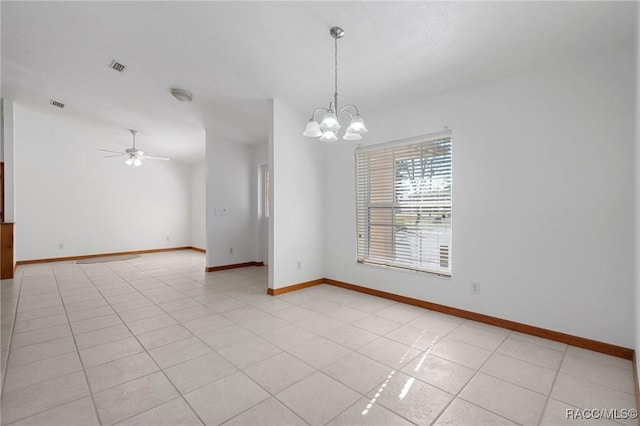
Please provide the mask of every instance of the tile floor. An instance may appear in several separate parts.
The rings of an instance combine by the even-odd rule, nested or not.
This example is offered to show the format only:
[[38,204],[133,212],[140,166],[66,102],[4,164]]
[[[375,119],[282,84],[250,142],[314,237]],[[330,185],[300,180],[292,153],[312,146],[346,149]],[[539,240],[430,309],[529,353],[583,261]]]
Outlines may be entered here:
[[[567,408],[635,408],[631,362],[558,343],[326,285],[274,297],[266,296],[267,272],[262,266],[205,274],[202,253],[182,251],[145,255],[135,260],[81,265],[67,262],[20,266],[15,280],[2,281],[2,425],[248,425],[483,425],[546,425],[579,424],[565,420]],[[587,424],[637,424],[633,419],[583,422]]]

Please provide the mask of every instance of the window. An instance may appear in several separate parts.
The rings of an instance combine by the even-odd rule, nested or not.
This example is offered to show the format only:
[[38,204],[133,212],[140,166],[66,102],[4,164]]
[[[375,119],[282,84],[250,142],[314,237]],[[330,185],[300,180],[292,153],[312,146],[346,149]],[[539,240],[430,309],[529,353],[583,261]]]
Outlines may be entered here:
[[452,139],[450,131],[389,143],[356,148],[357,245],[357,262],[362,263],[434,273],[447,276],[451,276],[452,216]]

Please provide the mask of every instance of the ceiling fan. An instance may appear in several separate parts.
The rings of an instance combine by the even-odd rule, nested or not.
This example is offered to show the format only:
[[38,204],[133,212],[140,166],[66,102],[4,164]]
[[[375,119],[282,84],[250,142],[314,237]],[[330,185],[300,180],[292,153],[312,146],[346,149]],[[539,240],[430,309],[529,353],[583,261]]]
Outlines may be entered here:
[[136,134],[139,132],[135,130],[130,130],[130,132],[133,136],[133,144],[132,148],[128,148],[123,152],[114,151],[102,149],[97,150],[109,153],[116,155],[106,155],[102,158],[106,158],[125,157],[125,164],[130,166],[137,167],[141,165],[143,160],[162,160],[167,161],[171,159],[164,157],[152,156],[136,148],[135,142]]

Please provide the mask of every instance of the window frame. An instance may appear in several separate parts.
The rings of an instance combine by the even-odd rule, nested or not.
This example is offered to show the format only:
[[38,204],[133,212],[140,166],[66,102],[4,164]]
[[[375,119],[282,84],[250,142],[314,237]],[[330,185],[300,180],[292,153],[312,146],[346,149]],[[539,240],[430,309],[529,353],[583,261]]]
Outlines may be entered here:
[[[372,145],[358,146],[354,153],[355,160],[356,232],[356,263],[363,265],[448,277],[452,276],[453,214],[453,137],[451,129],[446,131]],[[408,256],[397,256],[398,249],[403,247],[397,243],[398,232],[404,229],[398,229],[397,216],[400,209],[413,210],[419,218],[425,206],[423,200],[414,200],[410,203],[399,202],[398,193],[398,174],[396,154],[404,149],[411,149],[416,146],[423,152],[427,149],[436,149],[447,147],[444,157],[448,157],[448,170],[445,180],[448,184],[448,191],[442,204],[435,203],[434,207],[438,210],[448,211],[448,217],[443,217],[448,225],[442,228],[448,232],[448,245],[440,245],[438,241],[430,253],[439,253],[440,267],[428,267],[423,265],[429,260],[433,261],[434,257],[424,256],[422,249],[423,238],[419,236],[420,246],[420,254],[416,260]],[[391,166],[381,166],[382,174],[389,170],[391,175],[391,193],[387,188],[387,195],[392,194],[392,201],[371,203],[371,156],[364,160],[358,157],[371,152],[383,159],[384,151],[388,151],[393,157]],[[391,215],[389,221],[381,223],[382,229],[387,225],[389,236],[383,236],[391,241],[382,244],[373,243],[378,249],[387,250],[386,259],[371,256],[372,247],[371,232],[372,224],[371,211],[378,208],[389,211]],[[427,156],[423,153],[419,156],[409,157],[410,161],[438,158],[436,155]],[[420,266],[403,262],[420,262]],[[429,191],[430,196],[437,195],[435,191]],[[447,248],[443,258],[442,246]],[[363,176],[366,176],[366,183],[362,183]],[[443,259],[446,259],[446,264],[443,268]],[[367,194],[363,197],[364,186]]]

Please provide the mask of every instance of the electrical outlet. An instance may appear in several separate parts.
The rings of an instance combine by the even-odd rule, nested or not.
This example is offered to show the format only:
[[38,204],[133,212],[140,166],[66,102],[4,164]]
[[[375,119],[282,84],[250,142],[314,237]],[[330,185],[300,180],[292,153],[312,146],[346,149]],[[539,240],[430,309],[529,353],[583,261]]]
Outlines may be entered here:
[[170,241],[170,236],[166,236],[166,241]]
[[64,243],[59,243],[58,246],[59,249],[62,250],[64,249]]
[[301,270],[302,266],[302,263],[299,259],[297,262],[297,269],[300,270]]
[[233,248],[231,248],[233,247],[229,248],[229,254],[233,254]]
[[473,283],[472,281],[471,292],[473,294],[480,294],[480,283],[476,281],[474,281]]

